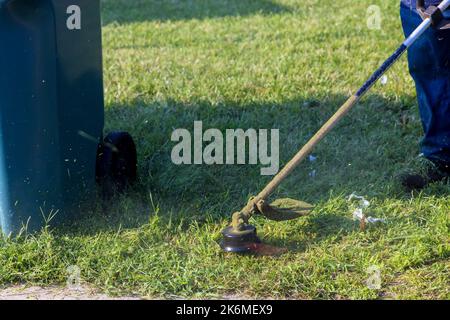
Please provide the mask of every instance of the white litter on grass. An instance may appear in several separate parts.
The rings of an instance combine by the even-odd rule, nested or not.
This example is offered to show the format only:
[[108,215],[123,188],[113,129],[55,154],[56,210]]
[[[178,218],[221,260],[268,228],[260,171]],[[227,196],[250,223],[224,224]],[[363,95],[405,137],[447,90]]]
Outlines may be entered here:
[[388,77],[385,75],[381,77],[380,81],[382,85],[386,85],[388,81]]
[[313,155],[309,155],[309,161],[312,162],[316,161],[317,159],[317,157]]
[[353,212],[353,219],[360,221],[363,221],[367,223],[372,223],[372,224],[380,222],[385,223],[386,221],[385,219],[370,217],[372,216],[366,217],[364,214],[364,210],[370,206],[370,202],[363,197],[359,196],[354,193],[352,193],[348,198],[349,202],[355,199],[359,200],[358,207]]

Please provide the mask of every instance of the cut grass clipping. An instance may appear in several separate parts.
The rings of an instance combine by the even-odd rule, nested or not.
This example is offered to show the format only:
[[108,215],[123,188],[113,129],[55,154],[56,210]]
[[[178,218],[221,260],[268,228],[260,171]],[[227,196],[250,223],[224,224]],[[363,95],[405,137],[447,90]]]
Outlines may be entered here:
[[[84,211],[73,225],[0,241],[0,285],[7,286],[14,284],[65,285],[73,270],[80,270],[80,281],[112,295],[135,294],[147,297],[243,297],[359,299],[393,298],[424,299],[450,298],[449,223],[450,201],[448,184],[434,184],[419,194],[405,194],[393,178],[399,171],[412,165],[417,157],[421,130],[413,85],[404,59],[388,73],[385,85],[377,84],[373,91],[315,150],[316,161],[303,163],[281,187],[275,196],[301,199],[317,205],[313,215],[295,221],[275,223],[257,217],[253,221],[266,243],[290,249],[279,257],[258,257],[226,255],[221,252],[217,242],[233,211],[238,209],[269,180],[261,175],[259,166],[176,166],[170,161],[171,133],[175,128],[192,128],[194,120],[201,120],[207,128],[276,128],[280,130],[280,160],[283,165],[345,99],[403,40],[397,1],[366,0],[354,1],[235,0],[155,1],[103,0],[104,47],[107,130],[126,129],[136,138],[139,155],[140,184],[126,196],[114,200],[110,207]],[[354,192],[370,200],[369,215],[387,220],[360,232],[359,223],[352,220],[352,209],[347,197]],[[372,30],[367,27],[367,7],[379,5],[382,20],[380,29]],[[380,281],[374,287],[369,281],[378,273]]]

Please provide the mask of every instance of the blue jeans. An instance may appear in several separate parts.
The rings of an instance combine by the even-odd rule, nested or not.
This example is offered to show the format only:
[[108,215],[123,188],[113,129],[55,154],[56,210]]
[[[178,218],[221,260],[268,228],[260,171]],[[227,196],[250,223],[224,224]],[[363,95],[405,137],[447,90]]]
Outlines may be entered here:
[[[421,144],[421,151],[425,157],[437,164],[444,167],[450,165],[450,30],[444,31],[429,29],[408,51],[409,70],[415,82],[420,114],[425,135]],[[407,37],[411,33],[422,21],[416,10],[406,6],[403,2],[401,5],[401,15],[404,32]]]

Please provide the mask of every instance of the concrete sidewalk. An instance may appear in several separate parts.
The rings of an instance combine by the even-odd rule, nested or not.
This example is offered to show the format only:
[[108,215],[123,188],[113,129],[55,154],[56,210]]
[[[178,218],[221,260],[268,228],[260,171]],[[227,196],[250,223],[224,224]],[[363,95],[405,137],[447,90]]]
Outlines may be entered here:
[[6,288],[0,288],[0,300],[141,300],[142,298],[135,296],[111,297],[105,294],[101,294],[90,288],[84,286],[75,289],[64,287],[55,287],[57,286],[45,287],[20,285]]

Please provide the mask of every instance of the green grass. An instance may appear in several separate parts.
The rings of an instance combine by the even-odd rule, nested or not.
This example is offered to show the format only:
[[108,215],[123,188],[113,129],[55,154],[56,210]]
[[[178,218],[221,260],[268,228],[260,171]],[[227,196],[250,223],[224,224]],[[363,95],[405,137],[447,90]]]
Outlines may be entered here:
[[[205,128],[280,128],[281,160],[284,164],[308,138],[397,46],[403,39],[397,1],[366,0],[356,1],[313,0],[307,2],[299,0],[169,0],[103,0],[103,23],[107,130],[126,129],[137,139],[140,182],[131,193],[115,201],[109,209],[83,212],[75,225],[65,229],[46,229],[39,233],[0,242],[0,284],[65,284],[68,266],[76,265],[80,268],[82,281],[113,294],[133,293],[151,297],[218,297],[233,294],[253,297],[349,299],[403,298],[408,299],[450,299],[449,223],[450,203],[448,184],[434,184],[419,194],[405,194],[394,179],[395,174],[412,163],[417,156],[421,130],[413,85],[404,59],[388,73],[387,85],[376,85],[370,94],[315,150],[318,161],[301,165],[278,190],[276,196],[287,196],[313,202],[317,208],[311,216],[295,221],[276,223],[258,217],[252,220],[264,241],[290,250],[277,258],[223,255],[216,243],[232,212],[237,210],[269,180],[259,175],[259,166],[175,166],[170,162],[171,134],[174,128],[193,128],[193,120],[202,120]],[[354,191],[371,201],[371,215],[387,219],[387,223],[361,232],[353,219],[347,198]],[[370,4],[379,4],[382,12],[382,30],[369,30],[366,25],[366,10]],[[372,264],[381,268],[382,289],[372,290],[366,286],[367,270]],[[307,174],[313,170],[318,171],[314,179]]]

